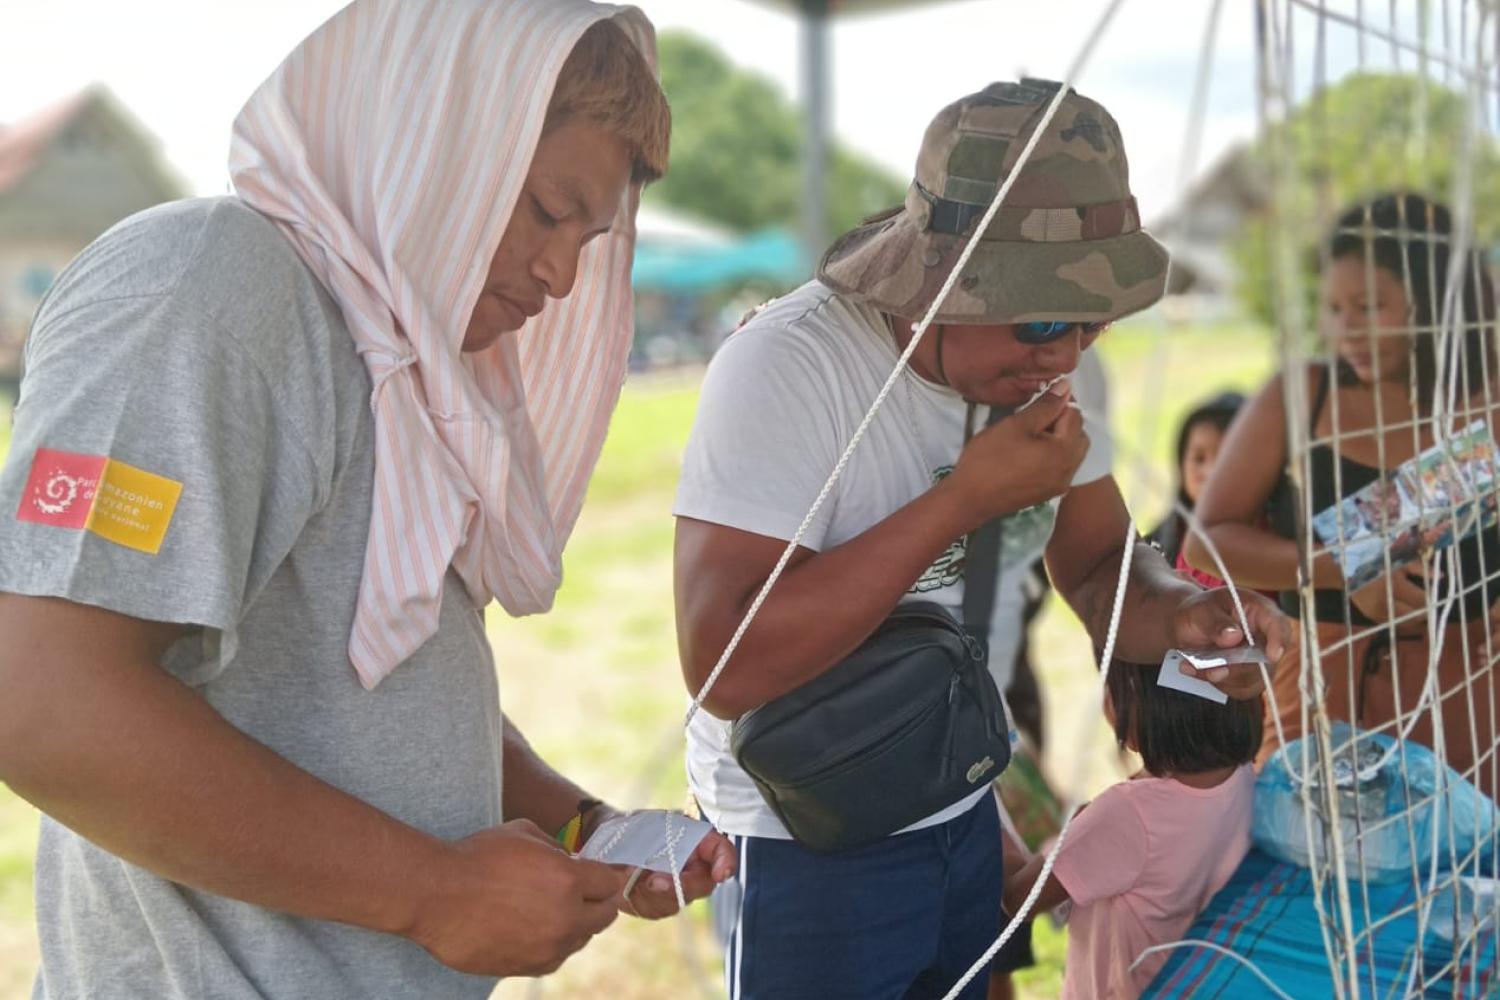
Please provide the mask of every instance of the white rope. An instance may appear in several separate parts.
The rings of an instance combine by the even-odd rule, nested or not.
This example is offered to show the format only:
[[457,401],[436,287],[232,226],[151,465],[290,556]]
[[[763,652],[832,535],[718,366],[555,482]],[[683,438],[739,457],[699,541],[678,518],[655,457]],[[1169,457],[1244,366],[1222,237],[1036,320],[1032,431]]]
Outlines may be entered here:
[[[1426,619],[1428,635],[1432,637],[1428,649],[1428,667],[1417,703],[1407,712],[1397,710],[1398,735],[1389,748],[1384,751],[1372,769],[1384,767],[1397,752],[1403,753],[1402,774],[1406,773],[1404,749],[1416,723],[1425,715],[1431,719],[1434,729],[1433,748],[1440,765],[1445,761],[1447,744],[1442,713],[1443,695],[1436,671],[1444,653],[1444,637],[1447,633],[1454,607],[1462,593],[1473,588],[1464,586],[1455,549],[1450,549],[1437,558],[1428,560],[1430,569],[1424,581],[1427,600],[1421,612]],[[1442,387],[1433,416],[1436,443],[1447,443],[1451,414],[1459,408],[1454,404],[1458,396],[1461,332],[1455,330],[1454,316],[1462,285],[1450,276],[1445,314],[1434,339],[1438,342],[1440,363],[1438,385]],[[1441,854],[1439,844],[1442,819],[1449,830],[1448,853],[1455,869],[1457,865],[1454,855],[1456,839],[1453,835],[1454,810],[1447,808],[1435,815],[1426,832],[1428,841],[1428,871],[1413,908],[1416,912],[1419,957],[1436,892],[1441,889],[1436,873]],[[1472,149],[1468,148],[1461,162],[1459,184],[1455,196],[1459,204],[1455,213],[1460,234],[1452,268],[1455,273],[1464,266],[1462,256],[1467,233],[1464,214],[1471,204],[1469,191],[1465,189],[1470,171]],[[1437,792],[1423,802],[1407,801],[1400,815],[1389,818],[1364,831],[1366,835],[1380,826],[1404,819],[1409,823],[1414,810],[1426,807],[1425,802],[1450,803],[1447,770],[1440,766]],[[1292,427],[1293,445],[1303,450],[1313,442],[1301,440],[1302,435],[1307,434],[1307,413],[1304,395],[1288,393],[1289,423]],[[1359,979],[1354,973],[1357,954],[1349,926],[1349,902],[1346,894],[1342,900],[1346,938],[1346,954],[1351,964],[1349,983],[1340,983],[1336,974],[1334,987],[1342,993],[1346,985],[1356,997],[1360,995]],[[1285,996],[1260,970],[1239,955],[1209,942],[1196,942],[1246,964],[1261,980],[1279,996]],[[1465,652],[1465,680],[1463,692],[1470,705],[1470,719],[1474,718],[1473,672],[1468,658],[1467,636],[1462,636]],[[1403,996],[1413,994],[1419,972],[1431,972],[1417,960],[1413,963]],[[1334,790],[1330,781],[1324,789],[1328,815],[1337,816],[1337,804],[1334,800]],[[1312,663],[1314,672],[1323,651],[1314,648],[1311,656],[1304,657],[1304,674]],[[1459,524],[1456,512],[1450,511],[1454,538],[1462,537],[1467,526]],[[1306,794],[1306,782],[1302,781],[1304,818],[1310,819],[1313,808]],[[1459,949],[1444,968],[1455,970],[1460,967],[1462,953]],[[1181,946],[1182,942],[1149,948],[1146,954]],[[1317,854],[1309,852],[1313,860],[1314,878],[1318,879],[1320,867]],[[1338,455],[1338,425],[1336,420],[1332,443]],[[1273,703],[1273,718],[1279,719],[1279,713],[1274,708],[1274,693],[1268,684],[1268,693]],[[1436,984],[1439,976],[1435,973],[1421,988]],[[1339,887],[1344,890],[1349,881],[1340,874]],[[1377,419],[1377,429],[1389,426],[1383,420]],[[1334,853],[1339,853],[1339,838],[1335,835]],[[1474,74],[1465,74],[1473,90]],[[1333,955],[1330,951],[1330,968],[1337,966]],[[1466,142],[1472,142],[1472,129],[1466,133]],[[1477,935],[1477,931],[1467,935],[1470,944]],[[1363,937],[1373,932],[1367,927],[1359,936]],[[1445,582],[1449,584],[1445,595],[1440,592]],[[1334,868],[1341,868],[1341,862],[1335,857]],[[1308,832],[1310,847],[1313,841],[1310,826]],[[1482,573],[1486,579],[1493,579],[1492,573]],[[1486,372],[1485,389],[1488,395],[1488,377]],[[1282,745],[1286,743],[1283,735],[1278,732]],[[1411,855],[1414,863],[1418,853],[1414,850]],[[1482,57],[1475,61],[1483,67],[1484,61]],[[1305,8],[1311,6],[1303,1],[1298,3]],[[1420,422],[1413,420],[1413,431]],[[1288,370],[1295,370],[1296,366],[1288,364]],[[1478,78],[1486,78],[1482,70]],[[1382,467],[1387,467],[1382,455]],[[1304,606],[1311,608],[1310,600]]]
[[[1238,587],[1218,547],[1193,510],[1182,503],[1172,486],[1163,480],[1150,466],[1144,452],[1117,436],[1109,424],[1107,415],[1097,410],[1079,408],[1090,422],[1090,429],[1108,439],[1111,449],[1135,458],[1138,481],[1170,499],[1171,511],[1184,519],[1191,534],[1197,536],[1204,544],[1215,566],[1216,574],[1230,595],[1245,643],[1253,648],[1257,644]],[[1283,728],[1276,707],[1271,676],[1267,664],[1257,664],[1261,673],[1266,696],[1271,699],[1273,724],[1281,745],[1286,745]]]
[[[1426,707],[1433,715],[1437,732],[1441,734],[1441,713],[1437,695],[1436,664],[1441,655],[1441,642],[1435,642],[1430,651],[1428,676],[1418,703],[1407,718],[1396,743],[1381,758],[1377,768],[1384,765],[1409,737],[1413,727]],[[1426,581],[1429,598],[1425,609],[1429,622],[1429,634],[1440,636],[1444,634],[1459,591],[1458,584],[1450,586],[1448,595],[1440,600],[1437,593],[1443,578],[1442,567],[1439,563],[1436,574],[1429,574]],[[1221,576],[1234,594],[1238,606],[1238,594],[1231,575],[1226,569],[1210,538],[1203,532],[1190,512],[1181,510],[1181,504],[1176,504],[1178,509],[1207,543]],[[1275,703],[1275,693],[1268,676],[1265,677],[1267,695],[1272,705],[1272,716],[1281,745],[1286,746],[1285,734],[1281,731],[1280,714]],[[1285,996],[1254,964],[1227,950],[1205,942],[1205,946],[1218,950],[1247,965],[1259,978],[1280,995]],[[1429,832],[1432,841],[1431,868],[1428,884],[1433,885],[1436,875],[1438,826],[1435,822]],[[1424,895],[1422,909],[1418,914],[1419,930],[1425,928],[1427,915],[1426,910],[1430,909],[1431,895]],[[1455,554],[1451,550],[1448,554],[1450,567],[1449,579],[1458,579]],[[1451,400],[1458,379],[1456,373],[1440,382],[1446,382]],[[1442,756],[1442,739],[1440,734],[1433,742],[1438,745],[1438,754]],[[1148,953],[1176,946],[1170,944],[1149,949]],[[1306,422],[1304,408],[1304,419],[1291,421],[1300,429]],[[1293,768],[1289,756],[1286,760],[1295,780],[1297,776]],[[1304,793],[1304,812],[1309,812],[1309,804]],[[1460,526],[1454,524],[1455,538],[1460,534]],[[1413,806],[1409,804],[1405,812],[1409,818]],[[1312,832],[1310,826],[1307,831],[1311,848]],[[1452,817],[1449,809],[1448,821],[1451,828]],[[1472,702],[1472,690],[1466,689]],[[1352,985],[1358,995],[1357,983]],[[1243,619],[1243,609],[1239,608],[1240,614]],[[1250,634],[1246,624],[1246,635]],[[1309,857],[1317,857],[1310,852]]]
[[[840,457],[793,537],[788,543],[733,634],[716,664],[695,696],[683,722],[684,730],[698,712],[805,535],[892,388],[901,377],[918,345],[1021,172],[1071,87],[1086,65],[1109,23],[1122,5],[1124,0],[1108,0],[1108,5],[1081,49],[1009,173],[999,188],[923,318],[913,328],[913,335]],[[679,872],[674,870],[672,877],[675,891],[680,900],[683,895]]]
[[[1443,656],[1446,633],[1457,598],[1466,590],[1454,551],[1450,550],[1446,555],[1434,561],[1429,559],[1430,571],[1424,580],[1427,600],[1420,614],[1426,621],[1430,639],[1427,662],[1428,669],[1417,702],[1408,713],[1399,705],[1400,685],[1396,684],[1397,710],[1397,740],[1390,749],[1381,754],[1379,764],[1384,767],[1396,752],[1401,754],[1401,773],[1407,773],[1404,748],[1414,726],[1424,715],[1432,720],[1434,730],[1433,747],[1440,766],[1447,760],[1447,740],[1443,728],[1442,704],[1444,700],[1441,683],[1435,674]],[[1458,290],[1450,275],[1449,291],[1444,304],[1444,314],[1434,335],[1439,361],[1438,392],[1432,417],[1434,436],[1437,442],[1446,442],[1459,383],[1458,364],[1462,337],[1453,329]],[[1462,245],[1467,236],[1465,214],[1472,203],[1464,174],[1469,173],[1471,149],[1467,148],[1459,162],[1459,177],[1455,192],[1455,227],[1460,236],[1454,242]],[[1302,397],[1288,393],[1289,417],[1294,453],[1305,456],[1314,442],[1304,439],[1310,437],[1305,406],[1295,406],[1293,402],[1306,402]],[[1346,953],[1351,963],[1349,987],[1358,995],[1359,987],[1353,964],[1356,954],[1351,937],[1347,937],[1351,922],[1347,895],[1341,899],[1346,936]],[[1425,929],[1433,899],[1432,890],[1419,887],[1415,909],[1419,932]],[[1431,849],[1428,878],[1424,881],[1429,888],[1434,884],[1433,875],[1438,858],[1437,844],[1440,828],[1435,818],[1427,833]],[[1400,814],[1363,830],[1363,836],[1394,821],[1405,821],[1409,828],[1414,808],[1425,807],[1422,803],[1408,801]],[[1464,696],[1472,707],[1474,697],[1472,687],[1473,675],[1465,636],[1459,637],[1463,645],[1465,675]],[[1327,651],[1314,648],[1304,662],[1304,678],[1316,674],[1318,664]],[[1430,801],[1447,802],[1447,771],[1439,767],[1439,788]],[[1379,444],[1383,446],[1385,436],[1378,431],[1396,429],[1393,424],[1385,420],[1383,413],[1377,413],[1375,427]],[[1338,815],[1332,787],[1325,789],[1326,809],[1330,815]],[[1335,431],[1332,442],[1336,455],[1341,454],[1338,430],[1339,422],[1335,413]],[[1361,63],[1363,59],[1365,26],[1361,17],[1356,26],[1360,28]],[[1414,420],[1410,422],[1414,441],[1424,420]],[[1411,992],[1420,962],[1408,977],[1407,992]],[[1466,124],[1466,146],[1473,134],[1471,114]],[[1316,879],[1323,867],[1317,860],[1317,855],[1313,855],[1314,875]],[[1456,249],[1454,268],[1462,266],[1462,249]],[[1453,822],[1452,809],[1448,809],[1445,819],[1451,833]],[[1476,74],[1466,72],[1463,77],[1471,83],[1471,95]],[[1312,807],[1304,794],[1304,814],[1310,816]],[[1313,604],[1309,595],[1304,597],[1304,607],[1310,612]],[[1439,591],[1445,579],[1449,583],[1447,595],[1440,595]],[[1453,527],[1455,537],[1460,537],[1462,533],[1455,517]],[[1340,839],[1336,837],[1333,847],[1336,856],[1341,851]],[[1380,467],[1389,467],[1382,450],[1380,457]],[[1394,8],[1389,38],[1394,40]],[[1483,80],[1488,75],[1482,68],[1477,76]],[[1292,360],[1298,355],[1290,350],[1286,356]],[[1485,61],[1482,56],[1474,61],[1482,67]],[[1299,1],[1298,6],[1307,9],[1312,5]],[[1334,955],[1330,951],[1330,966],[1335,967]],[[1413,877],[1422,880],[1419,871],[1413,870]],[[1392,642],[1392,657],[1394,662],[1396,645]],[[1319,15],[1325,13],[1323,4],[1319,4]],[[1295,370],[1296,366],[1288,362],[1288,371]],[[1450,837],[1449,854],[1455,849]],[[1411,856],[1414,862],[1418,852],[1413,849]],[[1334,404],[1337,408],[1337,393],[1333,393]],[[1340,877],[1341,891],[1346,881]],[[1488,396],[1488,380],[1486,376],[1485,389]],[[1335,988],[1341,988],[1336,976]],[[1475,717],[1471,706],[1469,718]],[[1346,644],[1352,650],[1352,640]],[[1360,936],[1371,932],[1367,928]],[[1338,495],[1345,495],[1340,487]],[[1301,328],[1296,323],[1291,329]],[[1335,868],[1340,863],[1335,857]],[[1419,443],[1415,451],[1421,452]],[[1393,676],[1401,676],[1398,670]]]
[[[1329,9],[1325,5],[1327,0],[1288,0],[1293,4],[1315,14],[1318,18],[1336,22],[1358,30],[1362,36],[1367,35],[1388,43],[1394,51],[1401,51],[1421,55],[1424,50],[1421,44],[1400,36],[1395,29],[1383,30],[1372,26],[1358,18]],[[1496,89],[1495,81],[1482,78],[1479,74],[1459,61],[1427,52],[1425,57],[1432,59],[1446,70],[1456,73],[1467,82],[1471,82],[1488,90]]]
[[686,823],[674,833],[673,826],[673,820],[674,814],[670,811],[664,811],[665,832],[669,867],[672,874],[672,880],[674,892],[680,913],[684,912],[687,907],[676,854],[676,846],[686,831]]
[[1294,1000],[1281,989],[1249,959],[1217,943],[1201,939],[1193,939],[1189,938],[1153,946],[1146,948],[1138,955],[1129,968],[1133,972],[1149,955],[1186,947],[1202,947],[1233,959],[1247,968],[1278,997],[1282,1000]]
[[[1236,605],[1245,633],[1253,646],[1254,640],[1242,605],[1239,601],[1238,588],[1217,547],[1194,513],[1176,500],[1172,508],[1187,521],[1190,529],[1202,539],[1211,556],[1218,574],[1235,597]],[[1432,634],[1442,634],[1448,625],[1458,588],[1452,588],[1448,596],[1439,600],[1436,593],[1442,584],[1442,566],[1438,575],[1430,578],[1430,602],[1425,610],[1430,619],[1428,630]],[[1424,685],[1421,702],[1415,707],[1404,725],[1399,739],[1407,739],[1425,707],[1432,705],[1436,700],[1436,654],[1431,654],[1431,664],[1435,667],[1428,672],[1428,684]],[[1261,664],[1262,676],[1266,689],[1266,696],[1271,704],[1271,715],[1280,745],[1287,746],[1286,734],[1281,727],[1281,713],[1268,670]],[[1128,456],[1133,450],[1129,442],[1115,436],[1101,414],[1086,408],[1086,415],[1101,425],[1090,429],[1107,435],[1115,448]],[[1423,804],[1419,803],[1410,805],[1402,812],[1364,830],[1367,837],[1386,825],[1405,819],[1410,819],[1414,810]],[[1143,462],[1142,479],[1160,492],[1166,492],[1171,488]],[[1307,778],[1296,770],[1295,762],[1284,755],[1284,761],[1295,784],[1307,784]],[[1395,743],[1376,764],[1368,766],[1364,771],[1378,771],[1401,746]],[[1314,838],[1308,828],[1308,857],[1316,858],[1313,848]],[[1259,969],[1254,969],[1254,964],[1237,955],[1235,959],[1244,963],[1265,979]],[[1451,549],[1446,554],[1451,562],[1455,555]],[[1304,795],[1305,812],[1311,807]],[[1436,829],[1434,829],[1434,847],[1436,847]],[[1430,881],[1437,878],[1435,873],[1430,875]],[[1320,783],[1311,783],[1316,788]],[[1448,573],[1457,573],[1456,569]]]
[[[1071,823],[1082,803],[1075,794],[1064,810],[1065,818],[1034,885],[1023,902],[999,936],[950,991],[945,1000],[952,1000],[988,964],[1031,913],[1042,888],[1050,875]],[[1100,696],[1095,703],[1102,715],[1103,696],[1118,634],[1137,535],[1135,526],[1132,522],[1127,527],[1120,570],[1099,673]],[[1236,585],[1219,551],[1192,510],[1185,507],[1172,493],[1174,508],[1202,538],[1231,597],[1246,643],[1255,646],[1254,634]],[[1114,435],[1105,414],[1080,407],[1084,416],[1090,419],[1092,429],[1105,435],[1118,450],[1129,451],[1131,447]],[[1267,664],[1258,664],[1266,693],[1273,705],[1272,715],[1279,737],[1283,736]],[[1079,754],[1072,789],[1083,787],[1082,769],[1087,765],[1087,756]],[[1143,478],[1161,487],[1161,482],[1146,469]],[[1001,804],[1002,824],[1010,818]],[[1012,837],[1021,842],[1012,825]],[[1162,491],[1167,493],[1170,488],[1162,486]]]
[[[1064,820],[1052,847],[1048,850],[1039,874],[1021,905],[993,943],[973,964],[945,996],[944,1000],[954,1000],[975,976],[988,966],[994,957],[1030,914],[1052,871],[1068,830],[1082,804],[1075,792],[1069,801]],[[1099,674],[1100,698],[1101,705],[1124,604],[1131,562],[1136,546],[1136,528],[1132,523],[1127,525],[1127,531],[1123,546],[1121,566]],[[1079,754],[1077,768],[1080,772],[1085,765],[1087,755]],[[1081,774],[1072,787],[1082,787]]]
[[[685,726],[700,708],[774,585],[784,571],[801,540],[829,495],[895,382],[900,377],[939,308],[958,278],[982,235],[1006,196],[1017,173],[1030,156],[1040,135],[1052,117],[1076,75],[1082,71],[1108,23],[1124,0],[1112,0],[1079,55],[1023,152],[1015,168],[997,193],[927,313],[919,323],[913,326],[913,336],[864,418],[859,425],[810,509],[751,605],[704,684],[695,697],[684,721]],[[1055,842],[1047,854],[1041,873],[1017,913],[982,957],[966,973],[946,996],[952,1000],[988,963],[1032,911],[1051,872],[1080,805],[1075,791]],[[1435,670],[1443,652],[1441,639],[1434,639],[1429,648],[1429,670],[1417,702],[1409,714],[1399,712],[1397,717],[1406,719],[1395,745],[1382,756],[1379,766],[1383,766],[1409,736],[1416,722],[1425,710],[1431,715],[1435,729],[1434,750],[1442,761],[1445,754],[1442,737],[1441,702]],[[1101,692],[1105,685],[1117,637],[1135,544],[1135,530],[1133,524],[1127,533],[1099,677]],[[1437,589],[1443,577],[1442,567],[1427,581],[1429,634],[1439,638],[1447,627],[1452,608],[1460,592],[1459,575],[1454,554],[1449,552],[1449,578],[1455,581],[1444,600],[1437,600]],[[1217,548],[1194,514],[1174,499],[1174,508],[1203,541],[1229,591],[1247,643],[1254,645],[1253,633],[1236,585]],[[1226,956],[1245,966],[1273,993],[1284,1000],[1292,999],[1250,960],[1216,943],[1197,939],[1186,939],[1148,947],[1131,964],[1132,971],[1150,955],[1183,947],[1202,947]],[[1419,928],[1425,928],[1437,890],[1436,876],[1438,828],[1434,822],[1430,831],[1432,846],[1427,891],[1421,893],[1416,903]],[[675,846],[682,833],[673,836],[671,815],[666,816],[668,854],[674,889],[678,905],[685,908],[686,902],[676,860]],[[1439,414],[1445,402],[1452,409],[1458,383],[1458,367],[1440,360],[1440,369],[1446,376],[1438,380],[1447,390],[1436,402],[1435,409]],[[1263,663],[1260,668],[1278,740],[1282,748],[1287,746],[1271,678]],[[1364,61],[1365,33],[1408,48],[1413,46],[1396,38],[1394,29],[1387,35],[1364,24],[1362,15],[1358,20],[1361,66]],[[1311,671],[1315,679],[1321,682],[1320,653],[1313,640],[1313,656],[1303,656],[1303,677]],[[1473,91],[1488,83],[1482,68],[1478,74],[1459,69]],[[1293,778],[1303,786],[1304,821],[1310,821],[1313,806],[1306,792],[1307,780],[1293,772]],[[1452,332],[1450,310],[1445,302],[1445,322],[1434,335],[1446,343]],[[1018,844],[1024,845],[1002,803],[998,803],[1002,822]],[[1290,10],[1286,17],[1284,39],[1278,31],[1277,41],[1284,41],[1287,54],[1294,50],[1291,38]],[[1294,398],[1302,404],[1297,433],[1306,434],[1306,393]],[[1420,970],[1420,963],[1413,962],[1404,994],[1411,994]],[[1319,4],[1316,10],[1320,17],[1337,21],[1342,19]],[[1467,209],[1471,201],[1471,190],[1464,190],[1460,199],[1459,211]],[[1315,902],[1322,922],[1327,920],[1321,904],[1322,893],[1319,889],[1315,894]],[[1314,886],[1321,885],[1315,854],[1310,851],[1308,856],[1313,859]],[[1355,959],[1354,940],[1348,937],[1346,946],[1351,964]],[[1337,807],[1330,797],[1334,794],[1332,782],[1325,789],[1329,807]],[[1346,896],[1343,902],[1347,933],[1350,907]],[[1308,0],[1288,0],[1305,9],[1313,9]],[[1296,408],[1293,394],[1288,394],[1289,424],[1291,411]],[[1105,414],[1095,422],[1107,432],[1108,422]],[[1216,19],[1222,0],[1216,0],[1210,24]],[[1415,805],[1409,803],[1403,815],[1409,820]],[[1079,754],[1078,768],[1080,775],[1087,758]],[[1335,974],[1335,988],[1341,996],[1344,988]],[[1359,995],[1357,980],[1350,974],[1355,997]],[[1440,63],[1451,71],[1456,64],[1439,59]],[[1071,785],[1075,789],[1082,788],[1083,782],[1081,776]],[[1446,359],[1451,350],[1439,350],[1439,359]],[[1340,442],[1336,432],[1332,444],[1336,452]],[[1415,435],[1420,421],[1412,420],[1412,430]],[[1309,849],[1312,845],[1312,828],[1308,824]],[[1466,680],[1470,674],[1467,655],[1465,660]],[[1336,966],[1330,949],[1330,970]],[[1489,12],[1481,8],[1481,19],[1487,18]],[[1439,421],[1434,429],[1445,428],[1446,424]],[[1288,754],[1285,758],[1289,771],[1292,763]],[[1282,24],[1273,18],[1273,27],[1280,28]],[[1334,837],[1336,852],[1341,838]],[[1102,697],[1096,701],[1096,707],[1102,708]],[[1341,887],[1347,885],[1347,879],[1340,878]],[[1469,167],[1467,156],[1460,166]],[[1162,493],[1173,495],[1168,486]],[[1461,342],[1462,337],[1452,337],[1452,341]],[[1289,72],[1290,58],[1284,61]],[[1473,693],[1466,684],[1471,702]],[[1190,162],[1190,157],[1184,156],[1184,163]],[[1143,458],[1141,468],[1148,468]],[[1200,66],[1200,83],[1204,76]],[[1486,375],[1485,388],[1490,389]],[[1115,437],[1116,445],[1124,445]],[[1472,156],[1472,147],[1465,152]],[[1450,353],[1456,353],[1456,344]]]
[[[1065,819],[1034,883],[1021,905],[998,937],[946,996],[944,1000],[954,1000],[967,984],[992,961],[994,957],[1031,913],[1061,850],[1071,823],[1082,803],[1075,792],[1065,811]],[[1112,663],[1126,594],[1133,554],[1138,543],[1135,526],[1132,522],[1127,529],[1113,606],[1100,661],[1099,681],[1100,695],[1094,702],[1101,713],[1109,670]],[[1174,508],[1203,539],[1230,593],[1247,644],[1254,646],[1254,634],[1232,577],[1216,547],[1192,511],[1174,499]],[[1070,787],[1077,789],[1083,786],[1082,771],[1087,761],[1086,755],[1077,756],[1075,779]],[[1266,693],[1275,704],[1268,667],[1263,663],[1259,665]],[[1113,435],[1106,420],[1096,420],[1096,428],[1120,443]],[[1267,978],[1247,960],[1241,959],[1263,979]],[[1278,714],[1272,709],[1278,734],[1281,730]],[[1099,416],[1096,411],[1084,411],[1086,415]]]

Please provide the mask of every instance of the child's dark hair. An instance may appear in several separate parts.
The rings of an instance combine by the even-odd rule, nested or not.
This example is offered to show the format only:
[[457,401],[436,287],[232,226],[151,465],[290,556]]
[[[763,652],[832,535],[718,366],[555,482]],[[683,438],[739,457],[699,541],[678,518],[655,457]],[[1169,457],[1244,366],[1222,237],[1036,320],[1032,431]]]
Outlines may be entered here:
[[1123,748],[1132,739],[1149,773],[1160,776],[1201,772],[1252,762],[1261,747],[1263,720],[1262,699],[1230,700],[1222,705],[1197,696],[1157,685],[1156,678],[1161,665],[1144,665],[1115,660],[1111,666],[1106,682],[1113,708],[1115,737]]
[[[1232,391],[1225,391],[1201,403],[1188,413],[1180,425],[1176,446],[1174,471],[1178,479],[1177,500],[1185,509],[1192,510],[1196,504],[1187,494],[1186,484],[1181,475],[1181,467],[1186,454],[1192,430],[1199,425],[1209,425],[1217,428],[1221,434],[1226,431],[1246,399],[1242,394]],[[1187,530],[1185,518],[1174,508],[1147,540],[1154,542],[1162,551],[1169,564],[1175,563],[1183,545]]]
[[[1246,401],[1244,395],[1236,391],[1224,391],[1199,404],[1185,416],[1181,424],[1176,445],[1176,463],[1174,468],[1179,473],[1186,454],[1192,430],[1199,425],[1210,425],[1224,433]],[[1189,510],[1194,505],[1187,495],[1184,485],[1180,481],[1178,498]]]
[[[1415,193],[1385,194],[1347,209],[1339,218],[1326,247],[1329,260],[1357,256],[1389,272],[1408,289],[1413,312],[1411,324],[1420,331],[1412,340],[1413,364],[1419,410],[1430,414],[1436,387],[1436,347],[1431,331],[1440,323],[1448,285],[1452,243],[1455,238],[1451,214],[1446,207]],[[1461,269],[1462,292],[1454,328],[1463,332],[1461,379],[1466,379],[1463,395],[1476,391],[1493,361],[1486,356],[1487,338],[1492,335],[1496,309],[1493,287],[1481,252],[1471,247]],[[1357,384],[1353,370],[1341,361],[1338,367],[1339,385]]]

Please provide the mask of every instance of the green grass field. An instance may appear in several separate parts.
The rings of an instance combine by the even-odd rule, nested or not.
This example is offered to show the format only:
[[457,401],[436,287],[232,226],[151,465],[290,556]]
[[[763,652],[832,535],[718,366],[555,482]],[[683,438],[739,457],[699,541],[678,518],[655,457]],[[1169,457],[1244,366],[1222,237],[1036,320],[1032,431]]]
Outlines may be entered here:
[[[696,374],[632,380],[621,401],[584,511],[565,557],[567,578],[551,615],[516,620],[491,612],[490,625],[506,711],[548,758],[589,788],[627,806],[684,804],[680,723],[685,698],[677,667],[671,608],[671,499],[697,396]],[[1196,401],[1226,387],[1253,388],[1270,373],[1271,341],[1263,331],[1246,328],[1172,330],[1144,323],[1121,325],[1099,344],[1110,372],[1112,422],[1120,439],[1115,468],[1145,530],[1163,513],[1170,492],[1168,462],[1179,416]],[[624,919],[544,984],[506,983],[495,994],[503,998],[604,996],[629,999],[719,995],[719,961],[701,904],[687,920],[649,925]],[[1045,766],[1057,785],[1089,796],[1122,775],[1122,767],[1096,709],[1089,643],[1069,611],[1056,600],[1043,615],[1035,655],[1047,701],[1050,751]],[[36,813],[0,788],[0,1000],[26,997],[37,958],[29,895]],[[1056,997],[1060,982],[1066,939],[1043,921],[1037,931],[1038,966],[1017,978],[1022,997]],[[9,442],[4,406],[0,406],[0,456]]]

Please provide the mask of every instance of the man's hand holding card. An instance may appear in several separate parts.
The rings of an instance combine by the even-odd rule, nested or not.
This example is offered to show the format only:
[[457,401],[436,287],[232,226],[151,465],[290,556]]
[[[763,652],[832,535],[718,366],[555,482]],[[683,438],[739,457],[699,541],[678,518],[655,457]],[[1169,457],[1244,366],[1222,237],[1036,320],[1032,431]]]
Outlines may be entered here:
[[617,813],[600,822],[578,853],[583,858],[635,869],[622,895],[621,910],[646,919],[658,919],[675,914],[679,909],[672,878],[674,867],[680,874],[684,898],[690,902],[708,895],[715,885],[733,877],[738,863],[733,845],[707,823],[676,812],[664,810],[643,810],[625,814]]

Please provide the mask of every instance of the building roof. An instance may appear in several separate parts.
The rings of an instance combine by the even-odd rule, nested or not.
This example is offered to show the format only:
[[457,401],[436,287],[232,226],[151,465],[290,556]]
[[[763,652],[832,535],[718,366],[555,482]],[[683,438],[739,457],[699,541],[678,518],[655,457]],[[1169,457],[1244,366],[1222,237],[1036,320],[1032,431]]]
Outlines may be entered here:
[[10,126],[0,125],[0,193],[12,187],[29,172],[52,142],[79,114],[90,96],[89,91],[82,91],[47,107]]
[[17,187],[43,160],[49,149],[74,125],[88,118],[101,120],[129,146],[139,166],[150,178],[164,200],[185,196],[185,185],[160,156],[158,139],[103,85],[95,84],[42,109],[11,125],[0,125],[0,198]]
[[1270,181],[1262,164],[1257,162],[1252,147],[1244,142],[1233,145],[1196,178],[1173,206],[1152,222],[1149,227],[1156,234],[1174,234],[1187,229],[1198,231],[1196,216],[1208,205],[1215,204],[1231,208],[1238,217],[1256,214],[1267,209],[1270,202]]

